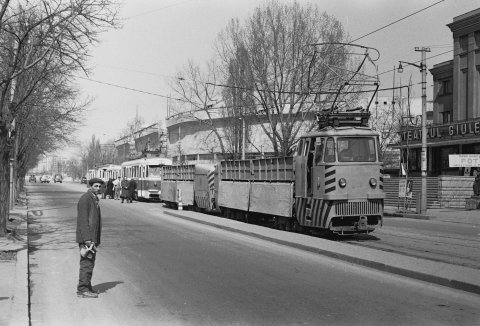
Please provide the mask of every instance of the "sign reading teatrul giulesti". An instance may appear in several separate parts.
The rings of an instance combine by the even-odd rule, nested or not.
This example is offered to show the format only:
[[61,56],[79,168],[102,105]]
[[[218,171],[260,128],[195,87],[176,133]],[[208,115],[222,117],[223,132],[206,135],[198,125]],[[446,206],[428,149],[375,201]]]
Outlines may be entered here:
[[[427,135],[427,139],[432,140],[452,139],[460,137],[462,138],[467,137],[478,137],[480,134],[480,120],[472,120],[474,121],[457,122],[448,124],[436,125],[430,125],[426,127]],[[422,133],[420,127],[414,127],[409,129],[405,128],[400,131],[400,134],[402,142],[408,141],[412,143],[420,142]]]

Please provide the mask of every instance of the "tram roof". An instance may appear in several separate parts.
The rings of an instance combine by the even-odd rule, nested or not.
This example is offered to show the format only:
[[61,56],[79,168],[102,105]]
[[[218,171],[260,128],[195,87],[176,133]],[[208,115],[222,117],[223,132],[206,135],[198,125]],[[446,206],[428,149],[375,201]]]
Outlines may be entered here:
[[320,130],[313,131],[309,133],[302,136],[301,138],[319,137],[326,136],[375,136],[379,135],[378,132],[368,127],[349,127],[327,127]]
[[149,157],[147,158],[143,158],[124,162],[120,165],[123,167],[127,166],[142,165],[172,165],[172,160],[167,158],[153,157]]
[[121,166],[120,165],[108,164],[107,165],[103,165],[98,167],[97,169],[108,170],[113,170],[117,169],[120,170],[121,168]]

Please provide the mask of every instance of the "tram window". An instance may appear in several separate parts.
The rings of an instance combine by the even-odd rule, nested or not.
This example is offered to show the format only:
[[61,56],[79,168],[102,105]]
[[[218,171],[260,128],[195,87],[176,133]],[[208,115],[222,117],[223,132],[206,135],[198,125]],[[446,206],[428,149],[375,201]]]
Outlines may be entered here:
[[301,139],[297,145],[297,155],[300,156],[302,155],[303,145],[303,140]]
[[327,162],[335,162],[335,148],[334,139],[332,138],[328,138],[326,142],[325,150],[325,154],[324,161]]
[[338,137],[337,142],[338,158],[339,162],[376,162],[376,150],[375,139],[372,137]]
[[160,167],[149,167],[148,171],[149,177],[161,177],[162,175],[162,168]]
[[319,138],[316,143],[315,146],[315,164],[317,165],[321,162],[323,158],[324,144],[324,140],[323,138]]
[[310,142],[307,138],[303,143],[304,144],[303,148],[304,147],[302,155],[305,156],[309,155],[308,154]]

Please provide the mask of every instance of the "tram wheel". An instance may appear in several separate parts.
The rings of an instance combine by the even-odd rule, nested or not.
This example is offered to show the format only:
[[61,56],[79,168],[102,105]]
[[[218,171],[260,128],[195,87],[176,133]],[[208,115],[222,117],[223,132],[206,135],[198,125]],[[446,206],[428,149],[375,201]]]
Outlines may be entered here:
[[288,220],[286,220],[284,224],[285,226],[285,231],[290,232],[292,232],[292,223]]
[[246,223],[250,223],[249,213],[247,212],[245,212],[244,215],[244,222]]

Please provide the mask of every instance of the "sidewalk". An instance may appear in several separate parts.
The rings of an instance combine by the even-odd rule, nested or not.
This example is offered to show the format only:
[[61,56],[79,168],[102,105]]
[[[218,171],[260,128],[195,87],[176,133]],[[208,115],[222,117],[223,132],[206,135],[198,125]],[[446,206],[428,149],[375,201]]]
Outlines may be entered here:
[[7,237],[0,237],[0,256],[3,258],[0,261],[0,276],[2,281],[0,283],[0,325],[29,325],[28,307],[29,301],[28,288],[28,249],[27,226],[27,207],[24,197],[10,212],[7,228],[11,231]]
[[[420,259],[416,258],[327,240],[320,238],[307,236],[300,234],[282,231],[190,211],[164,210],[165,214],[195,222],[289,246],[374,269],[461,290],[480,295],[480,272],[476,269],[470,268]],[[16,229],[15,237],[0,238],[0,255],[16,254],[16,260],[0,260],[0,276],[2,280],[14,280],[14,282],[0,282],[0,325],[29,325],[28,305],[29,301],[28,287],[27,212],[27,207],[20,205],[10,212],[11,221],[8,227]],[[480,225],[480,211],[469,211],[458,209],[430,209],[424,217],[412,213],[412,218],[422,218],[437,221]],[[386,216],[409,217],[410,214],[396,213],[396,207],[385,207]]]
[[407,212],[403,212],[396,207],[392,206],[385,206],[384,213],[386,218],[391,217],[399,217],[432,220],[446,222],[466,224],[470,224],[480,226],[480,210],[468,210],[460,208],[442,208],[428,209],[426,214],[417,214],[414,210]]

